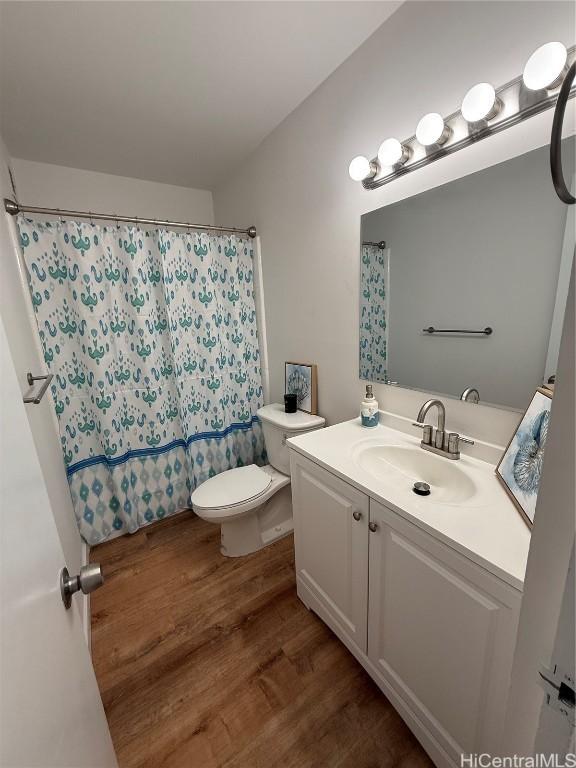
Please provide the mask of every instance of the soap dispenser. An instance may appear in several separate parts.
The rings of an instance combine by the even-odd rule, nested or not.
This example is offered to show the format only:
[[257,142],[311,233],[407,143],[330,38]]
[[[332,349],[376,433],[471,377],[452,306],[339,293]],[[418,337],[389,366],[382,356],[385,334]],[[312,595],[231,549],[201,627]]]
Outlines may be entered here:
[[378,425],[379,421],[379,416],[378,403],[373,394],[372,384],[367,384],[365,397],[361,404],[361,422],[363,427],[374,427]]

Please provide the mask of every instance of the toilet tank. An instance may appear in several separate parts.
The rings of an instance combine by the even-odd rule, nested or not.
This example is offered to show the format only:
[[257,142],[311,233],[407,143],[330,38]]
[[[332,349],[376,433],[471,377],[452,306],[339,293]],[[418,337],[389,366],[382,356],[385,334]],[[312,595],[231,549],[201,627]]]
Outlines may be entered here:
[[324,418],[301,411],[294,413],[286,413],[282,404],[270,404],[258,409],[257,414],[262,425],[266,449],[270,465],[283,474],[290,475],[289,449],[286,444],[286,439],[323,427],[325,423]]

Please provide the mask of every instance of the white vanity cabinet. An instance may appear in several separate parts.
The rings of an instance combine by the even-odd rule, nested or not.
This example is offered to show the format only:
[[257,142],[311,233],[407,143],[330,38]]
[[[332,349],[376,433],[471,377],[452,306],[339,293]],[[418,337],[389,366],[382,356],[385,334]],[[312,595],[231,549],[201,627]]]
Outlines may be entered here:
[[519,612],[521,593],[442,541],[297,452],[291,450],[291,461],[297,585],[299,597],[331,627],[368,671],[408,723],[437,765],[459,766],[461,753],[498,751],[501,736]]

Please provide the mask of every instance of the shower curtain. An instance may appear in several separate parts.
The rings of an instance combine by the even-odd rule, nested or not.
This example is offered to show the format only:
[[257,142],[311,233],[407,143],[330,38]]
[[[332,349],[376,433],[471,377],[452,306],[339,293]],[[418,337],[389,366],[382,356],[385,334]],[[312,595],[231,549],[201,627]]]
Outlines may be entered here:
[[360,379],[385,382],[387,378],[387,360],[389,269],[389,249],[383,249],[363,243],[361,252],[360,309]]
[[259,344],[254,295],[253,246],[246,238],[123,226],[102,226],[76,221],[40,222],[19,215],[18,226],[38,328],[48,370],[54,374],[51,388],[59,424],[63,455],[80,534],[91,545],[118,534],[131,531],[188,507],[191,491],[207,478],[232,467],[265,462],[264,442],[255,411],[263,404]]

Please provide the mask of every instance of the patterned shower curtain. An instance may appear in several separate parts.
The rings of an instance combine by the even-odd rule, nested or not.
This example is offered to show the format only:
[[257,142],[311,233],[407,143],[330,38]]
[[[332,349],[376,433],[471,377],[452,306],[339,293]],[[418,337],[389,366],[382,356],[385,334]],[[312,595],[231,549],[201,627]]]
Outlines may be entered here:
[[191,490],[208,478],[231,467],[265,462],[264,442],[255,411],[263,404],[259,344],[255,304],[252,242],[244,238],[121,226],[101,226],[79,222],[39,222],[19,216],[18,227],[46,366],[54,376],[51,387],[58,420],[65,464],[80,534],[91,545],[117,534],[131,531],[188,507]]
[[387,365],[389,272],[389,249],[382,249],[372,245],[363,244],[361,253],[360,346],[360,379],[385,382],[387,378]]

